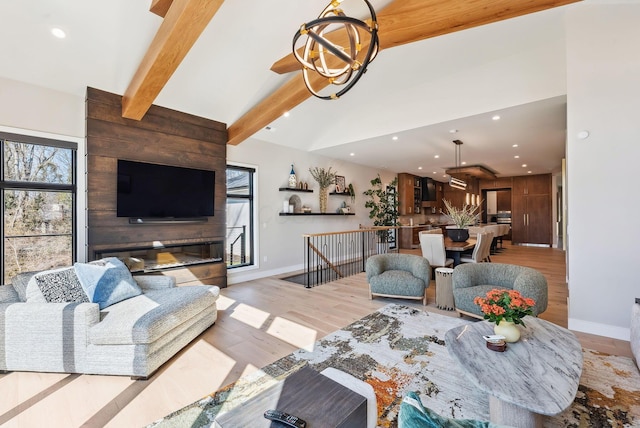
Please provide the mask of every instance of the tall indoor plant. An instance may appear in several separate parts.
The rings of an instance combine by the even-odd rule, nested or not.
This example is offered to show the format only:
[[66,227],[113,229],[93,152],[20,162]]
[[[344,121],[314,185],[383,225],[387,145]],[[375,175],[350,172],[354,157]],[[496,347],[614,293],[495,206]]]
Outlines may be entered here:
[[320,213],[326,213],[327,207],[327,200],[328,188],[335,183],[336,176],[336,172],[331,170],[331,166],[327,169],[319,167],[309,168],[310,172],[315,181],[319,183],[319,195]]
[[[370,209],[369,218],[374,220],[374,226],[398,226],[398,200],[396,194],[397,176],[392,182],[385,186],[382,182],[379,173],[376,178],[372,179],[369,184],[373,187],[362,193],[369,198],[365,202],[365,208]],[[389,240],[391,230],[383,230],[378,234],[380,242],[386,244]]]

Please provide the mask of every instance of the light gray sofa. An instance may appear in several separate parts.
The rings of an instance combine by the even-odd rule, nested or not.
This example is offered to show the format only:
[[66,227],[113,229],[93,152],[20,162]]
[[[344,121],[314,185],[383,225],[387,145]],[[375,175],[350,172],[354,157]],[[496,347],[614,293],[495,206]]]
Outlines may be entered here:
[[219,288],[215,286],[192,286],[176,287],[174,277],[156,275],[133,277],[143,293],[108,306],[101,310],[98,303],[55,303],[23,301],[12,285],[0,286],[0,371],[26,371],[121,375],[126,375],[136,379],[145,379],[155,372],[159,367],[216,321],[217,315],[216,301],[219,295]]
[[417,255],[388,253],[375,255],[367,259],[365,269],[370,288],[370,299],[374,296],[414,299],[422,300],[425,306],[427,303],[427,289],[429,285],[431,276],[431,268],[429,262],[426,258]]
[[546,310],[548,302],[548,290],[546,278],[538,271],[532,268],[510,264],[490,263],[468,263],[455,266],[452,278],[452,283],[455,306],[457,312],[477,318],[484,318],[479,306],[473,302],[475,297],[485,297],[487,292],[495,288],[504,289],[511,289],[519,291],[522,296],[534,299],[533,315],[536,316]]

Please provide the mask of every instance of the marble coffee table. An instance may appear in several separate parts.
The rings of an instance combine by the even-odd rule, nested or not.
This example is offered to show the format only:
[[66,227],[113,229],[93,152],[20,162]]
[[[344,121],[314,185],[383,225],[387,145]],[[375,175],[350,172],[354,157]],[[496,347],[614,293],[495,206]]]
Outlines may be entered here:
[[508,343],[506,352],[498,352],[488,349],[482,336],[494,334],[493,329],[494,324],[484,321],[454,328],[446,333],[445,340],[448,351],[461,366],[470,380],[482,390],[490,394],[490,419],[494,423],[518,427],[542,427],[541,415],[554,415],[560,413],[572,403],[576,395],[583,364],[583,356],[581,346],[575,335],[568,330],[538,318],[527,316],[524,320],[527,327],[521,329],[521,339],[515,343]]

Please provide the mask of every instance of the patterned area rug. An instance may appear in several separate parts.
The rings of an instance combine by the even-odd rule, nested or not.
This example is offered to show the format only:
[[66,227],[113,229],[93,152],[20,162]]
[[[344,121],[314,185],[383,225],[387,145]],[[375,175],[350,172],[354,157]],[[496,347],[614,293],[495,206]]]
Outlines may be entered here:
[[[218,413],[229,409],[250,397],[266,389],[307,364],[319,372],[329,366],[340,369],[372,385],[378,399],[378,427],[397,427],[397,414],[403,395],[409,391],[417,391],[424,405],[444,416],[458,418],[488,419],[488,397],[472,385],[448,353],[443,339],[447,330],[470,321],[427,312],[401,305],[388,305],[315,343],[314,351],[299,350],[228,386],[150,425],[154,427],[210,427]],[[578,392],[574,404],[559,415],[544,418],[544,427],[617,427],[640,426],[640,373],[631,359],[584,350],[584,364]]]

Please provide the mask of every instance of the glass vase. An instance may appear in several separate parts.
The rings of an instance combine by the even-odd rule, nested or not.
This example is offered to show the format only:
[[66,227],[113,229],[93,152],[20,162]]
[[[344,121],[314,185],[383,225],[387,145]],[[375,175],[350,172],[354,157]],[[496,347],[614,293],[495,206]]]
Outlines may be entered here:
[[499,324],[494,325],[494,333],[497,335],[501,335],[505,337],[505,341],[510,343],[517,342],[520,338],[520,331],[516,324],[512,322],[503,320]]

